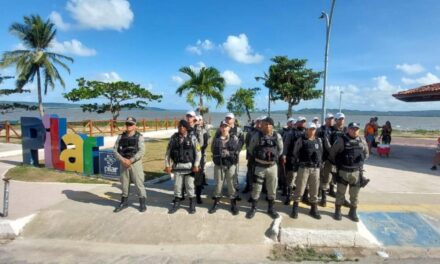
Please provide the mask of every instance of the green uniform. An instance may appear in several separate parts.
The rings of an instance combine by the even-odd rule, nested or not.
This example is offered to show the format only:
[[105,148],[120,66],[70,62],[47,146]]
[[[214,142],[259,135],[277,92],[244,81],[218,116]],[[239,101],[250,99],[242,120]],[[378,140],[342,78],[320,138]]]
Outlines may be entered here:
[[201,148],[195,136],[189,133],[185,135],[180,135],[179,133],[175,133],[171,138],[166,151],[165,160],[165,167],[171,167],[174,174],[175,181],[174,184],[174,196],[178,198],[182,198],[182,188],[184,184],[189,197],[192,198],[195,196],[194,175],[192,172],[192,167],[197,167],[200,165],[201,155]]
[[[116,141],[114,148],[114,152],[117,159],[121,161],[124,158],[123,155],[132,162],[131,166],[128,169],[121,165],[121,176],[120,178],[122,186],[122,197],[128,197],[129,193],[130,179],[135,184],[138,194],[140,198],[146,198],[146,193],[144,183],[144,172],[142,164],[142,159],[144,155],[145,151],[144,138],[140,133],[136,132],[136,134],[130,137],[124,138],[123,139],[124,135],[119,135]],[[136,143],[135,149],[132,153],[128,153],[124,154],[124,150],[130,147],[126,144],[127,140],[133,142],[132,145]],[[137,142],[134,142],[136,138],[137,133]],[[122,139],[123,142],[121,142],[121,137]]]
[[261,193],[263,181],[266,180],[267,196],[268,200],[272,201],[276,199],[276,195],[278,176],[278,169],[277,162],[283,151],[283,141],[281,136],[274,131],[271,135],[264,135],[260,132],[254,134],[249,144],[248,151],[254,158],[255,162],[254,181],[252,189],[252,199],[256,202],[259,198]]
[[358,203],[358,196],[360,188],[360,171],[362,168],[364,160],[369,157],[368,147],[365,141],[359,137],[352,139],[347,133],[337,139],[335,143],[330,150],[329,157],[330,161],[336,165],[338,172],[337,184],[336,205],[341,205],[344,203],[346,190],[349,188],[350,201],[352,206],[356,207]]

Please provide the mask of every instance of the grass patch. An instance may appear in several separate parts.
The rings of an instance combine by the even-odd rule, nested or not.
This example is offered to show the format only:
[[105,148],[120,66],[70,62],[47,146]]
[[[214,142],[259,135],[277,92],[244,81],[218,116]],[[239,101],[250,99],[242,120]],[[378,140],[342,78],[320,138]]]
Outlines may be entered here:
[[7,172],[5,176],[14,180],[22,181],[35,182],[56,182],[73,183],[96,184],[107,184],[112,183],[109,181],[96,176],[84,176],[80,174],[72,172],[63,171],[59,171],[51,169],[47,169],[43,167],[36,167],[25,165],[21,166],[18,166],[11,169]]
[[355,261],[358,261],[358,259],[350,259],[346,258],[338,259],[338,256],[334,253],[333,249],[327,248],[317,248],[305,247],[307,248],[294,247],[286,245],[275,245],[272,250],[271,254],[268,258],[273,261],[289,261],[298,262],[307,261],[330,262]]

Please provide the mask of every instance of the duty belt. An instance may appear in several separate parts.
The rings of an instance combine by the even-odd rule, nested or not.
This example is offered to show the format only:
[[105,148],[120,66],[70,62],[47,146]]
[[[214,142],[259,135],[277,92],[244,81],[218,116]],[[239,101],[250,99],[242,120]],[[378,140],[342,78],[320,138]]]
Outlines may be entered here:
[[310,168],[319,168],[322,166],[318,163],[301,163],[300,162],[299,167],[305,168],[303,167]]
[[267,168],[272,166],[277,162],[271,161],[267,161],[261,160],[257,158],[255,158],[256,164],[258,166]]

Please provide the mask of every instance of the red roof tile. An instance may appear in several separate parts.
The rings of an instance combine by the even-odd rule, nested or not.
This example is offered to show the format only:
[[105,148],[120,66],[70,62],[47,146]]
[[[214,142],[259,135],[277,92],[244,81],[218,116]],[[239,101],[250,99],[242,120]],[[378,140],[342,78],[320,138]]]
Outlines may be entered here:
[[440,101],[440,83],[434,83],[436,84],[432,84],[404,91],[399,92],[395,94],[393,94],[394,97],[400,100],[409,102],[426,101]]

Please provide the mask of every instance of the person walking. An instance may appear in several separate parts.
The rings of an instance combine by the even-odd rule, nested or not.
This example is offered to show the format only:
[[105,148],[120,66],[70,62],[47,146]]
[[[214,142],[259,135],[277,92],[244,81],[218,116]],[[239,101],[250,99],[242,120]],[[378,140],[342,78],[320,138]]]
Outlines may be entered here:
[[371,152],[371,148],[372,148],[375,141],[376,126],[374,118],[371,118],[369,122],[365,125],[364,132],[365,139],[368,145],[368,148],[370,154]]
[[357,222],[359,221],[357,214],[358,197],[361,186],[363,186],[362,179],[362,170],[364,162],[369,156],[368,147],[366,143],[359,135],[359,129],[360,127],[358,123],[353,122],[348,125],[347,133],[340,137],[337,140],[330,150],[329,159],[336,165],[338,173],[337,176],[337,188],[334,218],[337,220],[341,220],[341,207],[344,203],[346,190],[349,189],[350,203],[350,210],[348,216],[352,221]]
[[274,210],[274,202],[276,198],[277,182],[277,162],[283,150],[283,142],[281,136],[273,130],[274,123],[272,118],[267,117],[261,121],[261,131],[253,136],[249,145],[248,151],[251,153],[255,160],[255,165],[254,182],[250,201],[252,206],[245,216],[249,219],[254,217],[256,210],[257,202],[260,196],[264,180],[266,180],[267,195],[268,201],[268,208],[267,212],[272,218],[276,218],[280,215]]
[[129,194],[130,180],[135,184],[139,198],[139,212],[146,212],[146,193],[144,183],[145,176],[142,164],[142,160],[145,152],[144,137],[137,131],[136,120],[134,117],[128,117],[125,122],[125,130],[117,139],[114,146],[114,152],[116,157],[122,165],[120,178],[122,187],[122,195],[120,204],[114,209],[115,214],[128,207],[128,198]]
[[215,186],[213,196],[214,203],[209,212],[211,214],[215,213],[222,196],[223,183],[226,181],[228,190],[228,194],[231,205],[231,211],[233,215],[237,215],[239,213],[237,205],[237,192],[235,188],[234,175],[236,165],[237,166],[240,144],[237,136],[229,133],[231,128],[226,121],[222,121],[220,125],[220,135],[214,139],[211,145],[211,149],[213,157]]
[[180,120],[178,124],[178,130],[170,139],[165,156],[165,167],[164,171],[169,174],[174,173],[174,195],[173,206],[169,211],[170,214],[174,213],[179,209],[182,196],[182,186],[184,185],[189,198],[189,213],[192,214],[196,212],[194,197],[195,197],[195,193],[194,178],[199,169],[201,157],[201,148],[197,139],[193,134],[189,133],[190,127],[189,123],[185,120]]
[[382,127],[381,134],[379,138],[379,142],[381,139],[382,144],[389,145],[390,145],[391,141],[392,127],[390,121],[386,121],[385,125],[383,126]]
[[320,168],[322,163],[323,147],[322,140],[316,136],[317,125],[312,121],[308,126],[305,135],[296,141],[293,155],[298,160],[299,168],[296,180],[296,188],[294,192],[293,201],[294,201],[291,216],[293,218],[298,218],[298,209],[299,203],[307,186],[309,189],[310,198],[309,201],[311,206],[310,215],[316,219],[322,219],[317,207],[319,186]]

